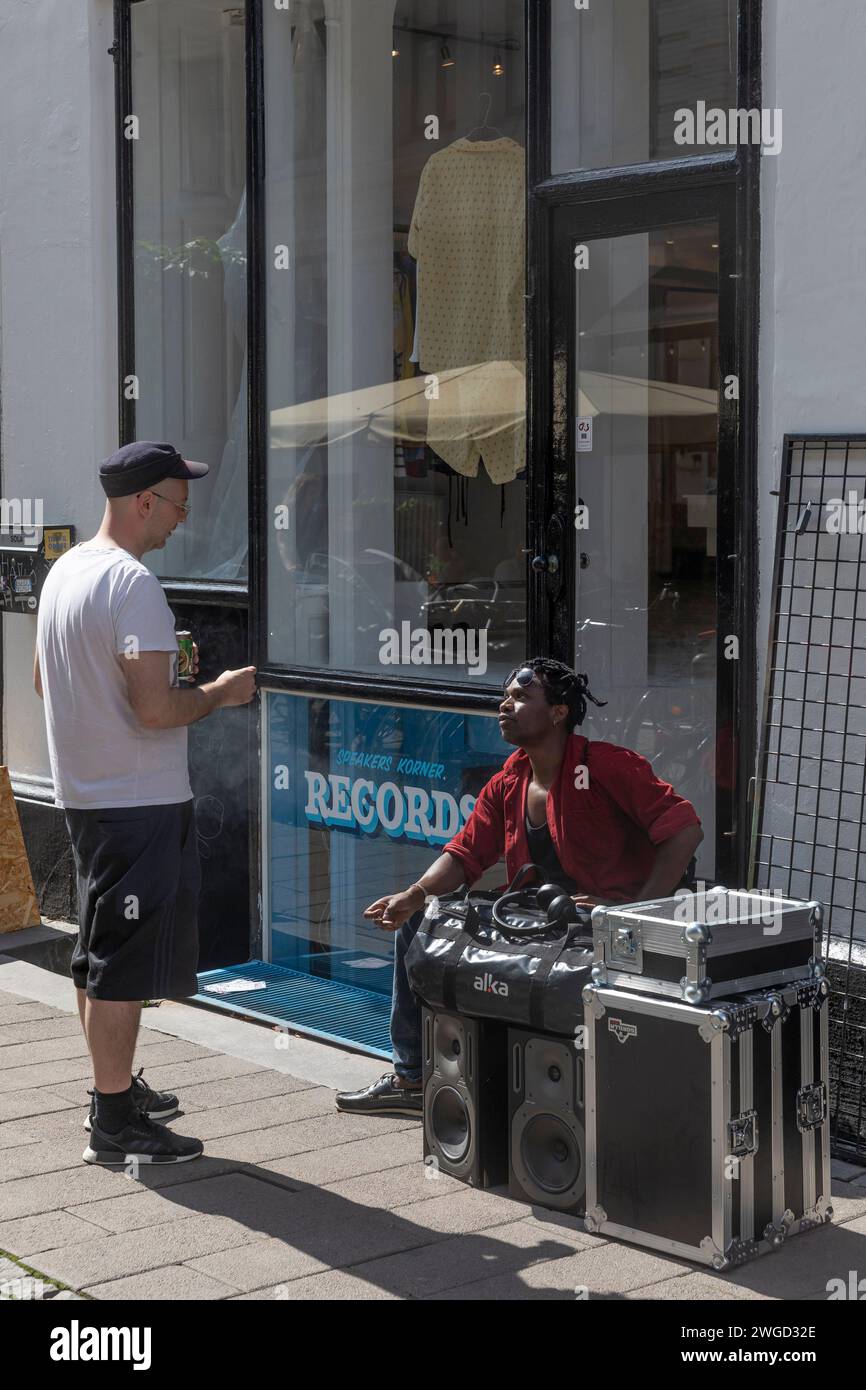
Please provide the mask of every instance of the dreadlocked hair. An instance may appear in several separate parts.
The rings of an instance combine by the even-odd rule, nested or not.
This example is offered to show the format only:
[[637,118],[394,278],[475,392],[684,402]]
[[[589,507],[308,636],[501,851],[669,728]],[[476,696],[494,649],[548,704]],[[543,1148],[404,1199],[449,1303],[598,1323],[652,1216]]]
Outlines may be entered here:
[[536,673],[544,689],[547,702],[552,705],[565,704],[568,708],[570,726],[582,724],[586,716],[588,700],[598,707],[604,707],[608,702],[595,699],[588,687],[588,676],[574,671],[563,663],[552,659],[536,657],[523,663]]

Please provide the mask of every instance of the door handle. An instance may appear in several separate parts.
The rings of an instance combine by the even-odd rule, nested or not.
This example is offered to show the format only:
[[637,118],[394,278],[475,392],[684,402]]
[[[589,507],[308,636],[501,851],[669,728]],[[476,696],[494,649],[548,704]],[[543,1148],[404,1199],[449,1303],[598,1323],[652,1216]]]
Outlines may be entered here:
[[558,555],[554,553],[545,555],[541,554],[534,556],[531,562],[531,567],[535,573],[544,574],[548,574],[554,576],[558,574],[560,561]]

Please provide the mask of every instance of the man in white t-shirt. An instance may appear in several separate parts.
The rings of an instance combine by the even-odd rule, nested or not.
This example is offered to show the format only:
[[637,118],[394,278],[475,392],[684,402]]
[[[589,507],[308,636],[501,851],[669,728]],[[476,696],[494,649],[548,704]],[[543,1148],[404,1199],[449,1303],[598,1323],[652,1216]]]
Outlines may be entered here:
[[71,965],[81,1019],[93,1061],[94,1081],[84,1161],[105,1164],[183,1162],[202,1154],[202,1142],[180,1136],[155,1120],[177,1113],[177,1096],[152,1090],[132,1069],[142,999],[189,996],[197,991],[199,866],[187,756],[187,726],[221,708],[249,704],[255,693],[255,667],[225,672],[210,684],[184,688],[178,685],[178,646],[172,614],[158,579],[141,561],[145,552],[162,547],[188,511],[189,482],[206,474],[208,465],[186,461],[171,444],[139,442],[122,447],[100,466],[100,480],[108,500],[99,532],[54,562],[40,596],[33,684],[45,703],[48,744],[57,805],[63,808],[73,847],[78,880],[79,934]]

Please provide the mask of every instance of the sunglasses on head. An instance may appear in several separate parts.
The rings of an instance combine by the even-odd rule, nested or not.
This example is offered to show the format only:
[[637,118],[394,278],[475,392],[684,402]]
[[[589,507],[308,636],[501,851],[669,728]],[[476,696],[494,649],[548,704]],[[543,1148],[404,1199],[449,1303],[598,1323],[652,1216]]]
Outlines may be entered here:
[[[541,674],[531,667],[525,666],[514,670],[505,682],[504,688],[506,691],[514,680],[523,688],[530,686],[535,678]],[[574,682],[572,677],[566,677],[556,683],[555,695],[561,698]]]
[[526,687],[530,685],[537,674],[531,667],[526,666],[522,668],[515,668],[505,682],[504,687],[506,690],[515,679],[521,687]]

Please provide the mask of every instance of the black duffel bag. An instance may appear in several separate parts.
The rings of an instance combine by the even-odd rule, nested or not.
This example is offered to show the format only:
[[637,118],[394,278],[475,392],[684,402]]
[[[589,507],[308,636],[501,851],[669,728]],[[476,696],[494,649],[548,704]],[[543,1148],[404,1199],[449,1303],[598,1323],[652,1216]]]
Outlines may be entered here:
[[593,958],[590,911],[577,907],[561,890],[547,886],[515,892],[515,885],[533,866],[524,867],[507,894],[466,891],[431,899],[405,960],[411,988],[428,1007],[475,1017],[492,1018],[541,1031],[571,1036],[583,1021],[582,989],[590,983]]

